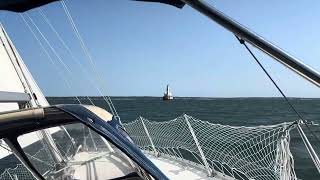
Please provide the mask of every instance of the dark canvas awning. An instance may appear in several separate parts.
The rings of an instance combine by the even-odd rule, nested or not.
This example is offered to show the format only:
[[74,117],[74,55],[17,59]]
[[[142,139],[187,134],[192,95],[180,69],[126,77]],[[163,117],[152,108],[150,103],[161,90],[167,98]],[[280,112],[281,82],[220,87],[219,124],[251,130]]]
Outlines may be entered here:
[[[0,0],[0,10],[6,10],[16,12],[23,12],[40,6],[56,1],[60,1],[58,0]],[[185,4],[185,3],[179,0],[133,0],[136,1],[155,2],[167,4],[174,6],[178,8],[182,8]]]

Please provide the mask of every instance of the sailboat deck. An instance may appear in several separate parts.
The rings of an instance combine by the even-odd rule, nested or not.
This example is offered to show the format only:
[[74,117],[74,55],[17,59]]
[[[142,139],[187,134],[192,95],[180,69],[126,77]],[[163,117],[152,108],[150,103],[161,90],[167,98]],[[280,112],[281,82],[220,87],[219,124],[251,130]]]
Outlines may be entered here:
[[206,172],[205,169],[198,167],[186,162],[177,161],[177,160],[168,156],[163,156],[157,157],[153,155],[146,153],[146,156],[170,179],[174,179],[195,180],[207,179],[214,180],[233,180],[235,179],[231,177],[218,172],[214,177],[209,177]]
[[[92,153],[82,152],[74,157],[74,161],[69,162],[71,163],[74,170],[73,176],[77,179],[95,179],[98,177],[104,179],[108,179],[116,177],[122,177],[134,171],[127,164],[121,161],[127,161],[113,153]],[[203,179],[220,180],[235,180],[231,177],[218,172],[214,177],[209,177],[205,169],[199,167],[187,162],[183,162],[173,158],[169,156],[163,156],[157,157],[146,152],[146,156],[170,179],[199,180]],[[108,173],[104,172],[108,171]]]
[[115,153],[110,153],[96,152],[98,153],[90,152],[81,152],[75,156],[73,161],[69,162],[71,165],[74,172],[73,174],[73,178],[79,180],[83,180],[110,179],[123,177],[135,171],[128,165],[126,160]]

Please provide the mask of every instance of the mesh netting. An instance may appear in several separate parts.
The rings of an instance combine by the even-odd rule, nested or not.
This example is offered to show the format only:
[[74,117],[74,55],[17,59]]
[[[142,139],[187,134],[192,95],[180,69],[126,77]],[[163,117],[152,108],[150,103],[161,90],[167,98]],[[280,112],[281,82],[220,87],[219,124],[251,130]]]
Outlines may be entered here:
[[[289,132],[291,123],[286,123],[270,126],[244,127],[239,127],[214,124],[196,119],[190,116],[184,115],[173,120],[165,122],[151,122],[143,118],[139,118],[132,123],[124,124],[125,129],[136,144],[142,149],[150,152],[154,152],[158,155],[166,155],[191,163],[196,164],[210,172],[218,171],[238,179],[253,179],[260,180],[279,179],[283,180],[296,179],[294,168],[293,159],[289,147],[290,139]],[[38,169],[42,174],[54,168],[54,163],[52,158],[46,150],[44,146],[44,147],[28,156],[30,160]],[[104,151],[108,150],[107,146],[96,134],[85,130],[82,137],[74,140],[81,143],[86,150],[91,151]],[[0,176],[0,180],[25,179],[34,179],[32,175],[23,165],[20,164],[13,168],[6,169]],[[66,158],[70,153],[70,143],[62,143],[57,145]],[[64,144],[69,146],[60,147]]]
[[33,176],[22,164],[18,164],[15,168],[11,168],[7,169],[0,175],[0,179],[3,180],[14,180],[18,179],[33,180],[37,180]]
[[218,171],[238,179],[259,179],[263,180],[276,179],[296,179],[294,168],[293,159],[289,147],[290,138],[289,133],[291,123],[284,123],[270,126],[242,127],[228,126],[201,121],[187,115],[183,115],[173,120],[165,122],[151,122],[141,117],[133,122],[123,125],[133,140],[141,149],[155,152],[159,155],[163,154],[194,162],[205,168],[209,171]]

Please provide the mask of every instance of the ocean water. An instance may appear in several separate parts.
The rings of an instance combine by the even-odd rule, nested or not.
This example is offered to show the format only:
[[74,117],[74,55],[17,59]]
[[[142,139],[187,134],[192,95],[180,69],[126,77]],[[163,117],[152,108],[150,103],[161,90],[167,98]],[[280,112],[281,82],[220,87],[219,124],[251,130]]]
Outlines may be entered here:
[[[171,120],[185,113],[198,119],[214,123],[218,123],[226,125],[243,126],[272,125],[277,123],[294,121],[299,119],[297,116],[282,98],[194,98],[184,97],[176,98],[171,101],[164,101],[159,97],[111,97],[119,115],[120,115],[122,122],[130,122],[141,116],[153,121],[164,121]],[[308,180],[313,180],[320,179],[320,177],[297,131],[293,130],[291,133],[290,149],[294,157],[295,168],[298,178]],[[290,101],[302,116],[307,120],[316,123],[320,123],[320,99],[300,98],[290,98]],[[51,104],[68,104],[77,103],[74,97],[49,97],[48,99]],[[320,144],[310,133],[306,128],[305,131],[317,153],[320,154]],[[94,104],[108,110],[106,103],[99,97],[92,97]],[[310,129],[320,138],[320,126],[314,126]],[[86,98],[80,97],[82,104],[90,104]]]

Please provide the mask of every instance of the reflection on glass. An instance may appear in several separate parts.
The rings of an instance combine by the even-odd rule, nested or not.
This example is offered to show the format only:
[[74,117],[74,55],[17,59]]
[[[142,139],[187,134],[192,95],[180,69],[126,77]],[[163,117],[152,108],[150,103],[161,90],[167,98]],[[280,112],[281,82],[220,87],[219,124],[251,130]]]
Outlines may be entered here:
[[141,179],[138,174],[140,174],[135,167],[137,167],[127,156],[98,134],[82,124],[78,123],[79,124],[71,124],[60,127],[49,128],[23,135],[18,138],[18,142],[22,146],[25,153],[35,168],[47,179],[99,179],[110,179],[119,178],[123,179],[130,178]]

